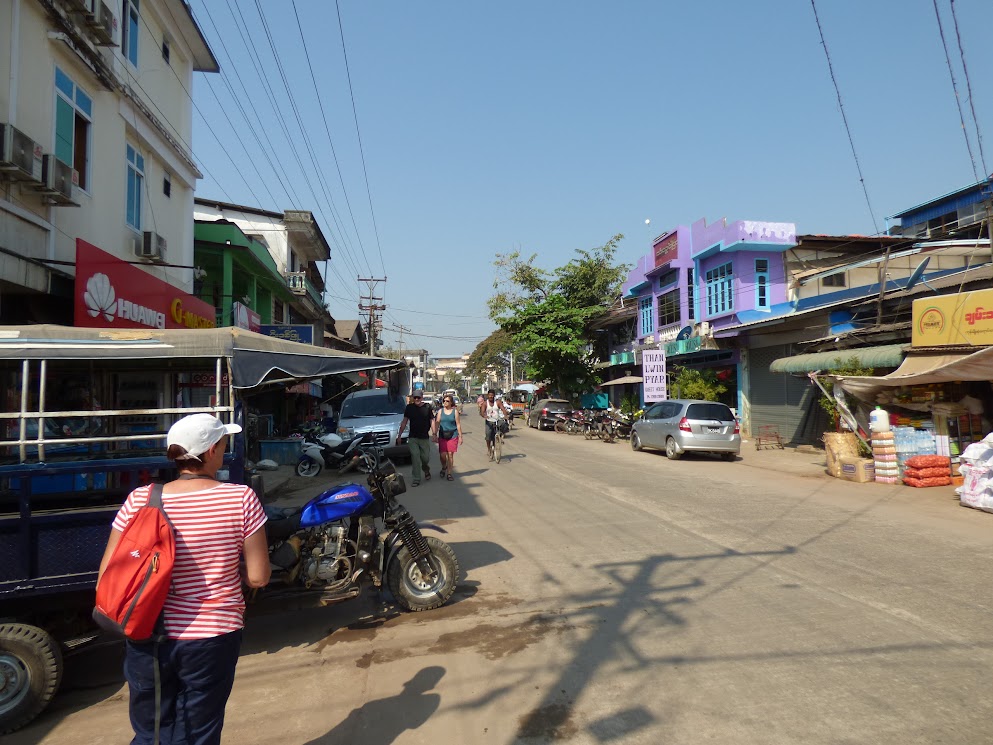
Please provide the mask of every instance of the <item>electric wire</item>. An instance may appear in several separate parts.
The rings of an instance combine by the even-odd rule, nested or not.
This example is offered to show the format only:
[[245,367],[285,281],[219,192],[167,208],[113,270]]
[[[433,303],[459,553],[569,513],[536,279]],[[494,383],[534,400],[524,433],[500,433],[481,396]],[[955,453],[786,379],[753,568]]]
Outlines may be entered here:
[[939,34],[944,52],[960,121],[962,132],[974,175],[975,181],[979,181],[979,176],[976,163],[966,125],[960,97],[946,40],[938,6],[937,0],[932,0],[936,18]]
[[878,225],[870,201],[867,188],[848,122],[839,88],[833,68],[827,44],[817,10],[815,0],[810,0],[827,63],[831,80],[834,86],[840,111],[855,163],[875,233],[879,234]]
[[989,176],[983,151],[982,140],[978,119],[976,115],[974,104],[974,98],[971,87],[971,83],[966,62],[957,16],[955,9],[955,0],[950,0],[950,6],[964,77],[965,77],[968,97],[972,118],[976,131],[976,136],[980,159],[983,170],[984,178]]
[[335,0],[339,29],[352,108],[353,116],[359,148],[371,217],[384,276],[386,271],[375,213],[372,200],[371,191],[359,124],[347,54],[347,49],[345,41],[339,1]]
[[364,255],[365,251],[350,202],[331,134],[323,102],[321,98],[309,52],[296,4],[296,0],[293,0],[292,4],[303,49],[319,106],[331,151],[339,177],[343,194],[355,234]]
[[[296,102],[293,92],[279,56],[270,30],[259,0],[254,1],[271,51],[293,112],[302,135],[304,143],[315,169],[318,181],[339,231],[343,245],[348,243],[347,233],[335,207],[334,200],[330,194],[321,169],[317,165],[317,158]],[[363,251],[363,255],[368,266],[368,260]]]

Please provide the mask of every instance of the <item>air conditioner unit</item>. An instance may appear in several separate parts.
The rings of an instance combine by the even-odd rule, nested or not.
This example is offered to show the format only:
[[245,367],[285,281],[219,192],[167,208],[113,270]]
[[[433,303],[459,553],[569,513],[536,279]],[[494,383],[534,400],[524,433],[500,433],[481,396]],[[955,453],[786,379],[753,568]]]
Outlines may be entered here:
[[92,0],[92,13],[86,16],[86,24],[97,46],[116,46],[117,18],[105,2],[98,0]]
[[93,13],[94,0],[63,0],[65,5],[69,8],[71,12],[90,14]]
[[0,173],[12,179],[40,182],[42,178],[42,149],[40,145],[19,130],[8,124],[0,124]]
[[699,325],[699,337],[709,337],[711,334],[711,326],[709,322],[705,321],[701,321]]
[[144,231],[141,240],[135,239],[135,255],[142,258],[164,261],[167,245],[165,238],[152,231]]
[[52,153],[43,155],[42,182],[40,186],[36,187],[36,191],[50,198],[50,203],[65,206],[80,206],[74,200],[74,192],[79,182],[78,172],[70,166],[61,161]]

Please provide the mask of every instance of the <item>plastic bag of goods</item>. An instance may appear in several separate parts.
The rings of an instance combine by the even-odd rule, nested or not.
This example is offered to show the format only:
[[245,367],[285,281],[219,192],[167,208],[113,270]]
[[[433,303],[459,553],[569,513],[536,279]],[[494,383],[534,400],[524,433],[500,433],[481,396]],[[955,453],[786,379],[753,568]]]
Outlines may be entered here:
[[904,476],[903,480],[903,484],[917,488],[947,486],[951,484],[951,476],[917,479]]
[[916,455],[907,459],[905,465],[909,468],[917,468],[950,467],[950,460],[948,456],[930,455]]
[[825,448],[827,470],[829,474],[837,478],[842,477],[841,462],[842,457],[858,455],[858,440],[855,434],[851,432],[838,433],[829,431],[822,436]]
[[969,464],[987,463],[993,460],[993,449],[986,442],[982,441],[981,442],[973,443],[967,446],[961,455],[962,462]]

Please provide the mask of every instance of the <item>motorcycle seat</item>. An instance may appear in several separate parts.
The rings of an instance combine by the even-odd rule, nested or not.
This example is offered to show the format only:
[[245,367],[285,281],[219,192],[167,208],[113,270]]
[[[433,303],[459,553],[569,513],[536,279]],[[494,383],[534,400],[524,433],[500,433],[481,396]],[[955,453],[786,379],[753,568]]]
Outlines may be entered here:
[[302,507],[286,509],[267,506],[263,506],[268,519],[265,525],[267,539],[271,543],[278,540],[284,540],[288,538],[299,530],[301,519]]

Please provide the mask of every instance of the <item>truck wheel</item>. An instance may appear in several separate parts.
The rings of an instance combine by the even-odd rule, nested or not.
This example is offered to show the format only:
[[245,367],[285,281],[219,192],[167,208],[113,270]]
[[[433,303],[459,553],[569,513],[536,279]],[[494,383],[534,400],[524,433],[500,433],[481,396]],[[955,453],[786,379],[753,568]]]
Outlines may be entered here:
[[21,624],[0,624],[0,734],[6,734],[22,727],[35,718],[49,703],[58,689],[62,673],[62,656],[58,645],[48,632],[38,627]]

